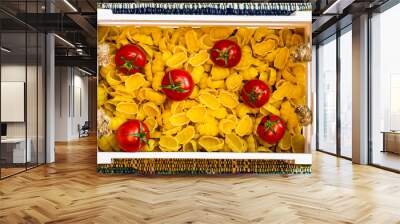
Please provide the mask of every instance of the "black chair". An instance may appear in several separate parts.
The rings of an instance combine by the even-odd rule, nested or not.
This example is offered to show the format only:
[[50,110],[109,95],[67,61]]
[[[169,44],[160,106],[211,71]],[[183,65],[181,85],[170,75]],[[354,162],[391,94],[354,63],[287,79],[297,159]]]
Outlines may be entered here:
[[85,121],[85,122],[82,126],[78,125],[79,137],[79,138],[84,137],[90,136],[89,135],[90,125],[89,121]]

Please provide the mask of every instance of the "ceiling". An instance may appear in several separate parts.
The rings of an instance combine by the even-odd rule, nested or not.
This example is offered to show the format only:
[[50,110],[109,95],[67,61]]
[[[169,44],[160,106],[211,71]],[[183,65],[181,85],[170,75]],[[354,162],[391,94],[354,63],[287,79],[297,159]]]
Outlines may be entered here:
[[[60,38],[55,38],[56,50],[56,63],[59,65],[71,65],[80,66],[92,71],[96,71],[96,30],[97,22],[96,11],[97,3],[104,2],[132,2],[133,0],[60,0],[47,0],[47,5],[45,0],[0,0],[0,22],[2,33],[2,46],[6,46],[14,52],[8,55],[18,58],[23,58],[27,55],[34,55],[37,49],[36,36],[28,33],[33,32],[55,32]],[[362,12],[372,9],[388,1],[389,0],[293,0],[289,2],[310,2],[313,6],[313,36],[314,42],[322,39],[336,31],[338,24],[345,26],[346,22],[337,23],[340,21],[351,21],[351,18]],[[250,0],[253,2],[288,2],[288,0]],[[202,2],[223,2],[225,1],[202,0]],[[169,0],[158,0],[158,2],[172,2]],[[17,34],[28,32],[27,36]],[[140,1],[143,2],[155,2],[148,0]],[[25,52],[25,46],[26,42],[28,47]],[[43,46],[39,43],[39,49]],[[248,1],[237,1],[240,2],[250,2]]]

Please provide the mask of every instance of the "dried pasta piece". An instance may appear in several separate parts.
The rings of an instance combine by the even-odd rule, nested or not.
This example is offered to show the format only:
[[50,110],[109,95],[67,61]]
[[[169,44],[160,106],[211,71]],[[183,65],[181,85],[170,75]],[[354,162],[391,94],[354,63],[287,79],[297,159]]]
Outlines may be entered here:
[[144,95],[146,99],[150,101],[156,103],[154,104],[160,105],[164,103],[166,98],[165,95],[162,94],[149,88],[146,88],[144,92]]
[[161,136],[159,141],[160,149],[163,151],[178,151],[180,148],[180,146],[176,138],[171,136],[165,135],[163,136]]
[[197,132],[201,135],[216,136],[217,136],[219,131],[218,128],[217,123],[211,122],[205,122],[207,123],[198,124],[197,123],[196,128]]
[[201,49],[209,50],[210,49],[213,47],[214,43],[210,38],[210,36],[207,32],[206,34],[202,35],[199,40],[200,45]]
[[168,128],[164,127],[163,128],[162,134],[164,135],[168,135],[171,136],[177,134],[182,128],[180,125],[179,127],[175,127],[167,129]]
[[226,134],[225,138],[225,142],[228,147],[233,151],[231,152],[236,152],[241,153],[246,152],[247,148],[246,149],[245,141],[237,135],[232,133],[230,134]]
[[144,121],[144,122],[147,126],[150,132],[151,133],[155,131],[158,126],[158,124],[155,118],[153,117],[147,117]]
[[228,134],[232,133],[233,129],[234,130],[236,124],[237,123],[229,119],[222,119],[219,123],[218,127],[220,132],[224,134]]
[[176,138],[179,144],[186,144],[190,142],[193,138],[195,134],[195,128],[192,126],[188,126],[184,128],[176,135]]
[[227,112],[225,108],[223,107],[221,107],[216,110],[209,110],[210,114],[214,117],[218,119],[222,119],[226,117],[227,116]]
[[235,129],[235,132],[240,136],[244,136],[250,134],[251,134],[253,126],[253,122],[250,116],[246,115],[240,119]]
[[191,108],[187,111],[186,115],[190,120],[191,121],[196,123],[198,122],[202,122],[204,118],[204,117],[207,113],[207,110],[205,106],[199,105],[200,106],[195,106]]
[[248,152],[256,152],[257,144],[256,146],[256,141],[253,135],[249,135],[246,139],[247,144],[248,148]]
[[145,76],[147,81],[152,81],[153,77],[152,69],[151,67],[151,63],[147,63],[144,67]]
[[265,56],[266,55],[272,51],[276,48],[276,41],[272,39],[268,39],[260,43],[258,43],[253,46],[253,50],[254,54],[261,56]]
[[191,140],[191,141],[183,145],[183,151],[186,152],[196,152],[198,151],[197,142],[195,140]]
[[278,69],[283,69],[285,66],[288,60],[289,56],[289,49],[286,47],[282,47],[284,48],[280,48],[278,52],[274,61],[274,67]]
[[299,134],[292,136],[291,140],[291,144],[293,152],[296,153],[304,153],[305,151],[305,137],[303,135]]
[[191,120],[187,117],[185,112],[180,112],[182,113],[173,114],[170,118],[169,120],[172,125],[177,126],[182,126],[189,123],[190,121]]
[[198,143],[199,145],[207,151],[210,152],[214,152],[219,150],[223,148],[224,144],[224,141],[216,137],[210,136],[203,136],[199,138]]
[[161,115],[161,112],[159,107],[153,102],[147,102],[142,105],[144,115],[148,117],[157,117]]
[[137,90],[142,87],[143,87],[146,81],[143,74],[137,73],[133,75],[132,75],[126,80],[125,81],[125,87],[128,91],[132,91]]
[[243,80],[242,76],[237,74],[232,74],[227,77],[225,83],[226,81],[226,86],[229,91],[235,91],[239,90],[242,84],[242,80]]
[[108,126],[109,128],[110,129],[114,131],[118,129],[122,124],[126,122],[126,118],[124,117],[118,116],[116,116],[112,118]]
[[199,83],[201,79],[204,75],[204,67],[202,66],[197,66],[195,67],[194,67],[191,73],[192,78],[194,83],[197,84]]
[[291,74],[288,70],[289,69],[284,69],[282,73],[282,75],[283,79],[284,79],[293,83],[296,83],[297,82],[296,77]]
[[199,99],[200,103],[201,103],[211,109],[215,110],[219,108],[220,107],[220,103],[217,98],[216,96],[207,93],[203,93],[199,95]]
[[115,86],[121,84],[122,82],[122,81],[118,75],[114,72],[111,71],[106,74],[106,79],[107,83],[111,86]]
[[229,76],[230,74],[229,68],[226,68],[217,66],[213,66],[211,70],[211,76],[213,80],[222,80]]
[[195,52],[199,51],[199,47],[200,48],[197,36],[197,33],[192,29],[191,29],[185,33],[185,40],[187,48],[189,52]]
[[152,37],[148,36],[144,34],[138,34],[140,33],[133,35],[132,39],[137,42],[141,43],[142,44],[153,45],[153,42]]
[[256,68],[252,67],[249,67],[249,68],[240,72],[240,73],[242,76],[243,80],[250,80],[254,79],[258,76],[258,72]]
[[283,151],[290,150],[291,146],[291,136],[289,132],[285,132],[284,136],[283,137],[279,142],[278,144],[279,148],[283,150]]
[[224,88],[225,86],[225,81],[223,80],[218,80],[214,81],[210,76],[207,80],[207,86],[212,89]]
[[157,144],[155,140],[153,139],[149,139],[148,142],[143,149],[143,151],[147,152],[151,152],[155,151]]
[[127,114],[128,115],[133,115],[137,113],[138,111],[138,105],[135,103],[131,103],[122,102],[118,103],[116,107],[116,111]]
[[236,96],[230,92],[226,91],[220,91],[220,93],[218,97],[220,103],[227,108],[232,109],[239,105],[239,101],[237,97],[238,96]]
[[173,68],[177,68],[183,65],[183,63],[187,61],[187,54],[184,52],[179,52],[174,54],[166,61],[166,65],[169,67]]
[[209,55],[207,51],[206,50],[202,50],[192,56],[188,61],[188,63],[194,67],[203,65],[208,59],[209,61]]

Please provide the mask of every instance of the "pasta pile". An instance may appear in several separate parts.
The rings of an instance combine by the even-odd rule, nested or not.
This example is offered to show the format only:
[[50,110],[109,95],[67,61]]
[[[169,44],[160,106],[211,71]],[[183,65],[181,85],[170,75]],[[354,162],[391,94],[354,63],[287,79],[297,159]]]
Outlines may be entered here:
[[[105,48],[108,54],[99,63],[98,108],[103,114],[99,124],[99,150],[104,151],[120,151],[113,135],[119,126],[129,119],[137,119],[143,121],[149,127],[151,139],[148,144],[142,151],[187,152],[205,151],[212,152],[304,152],[304,138],[301,125],[295,110],[296,106],[306,104],[306,78],[307,64],[292,56],[297,49],[308,41],[300,29],[282,29],[231,27],[208,27],[192,28],[188,27],[170,28],[148,27],[99,27],[99,45]],[[182,68],[190,73],[195,84],[194,89],[188,99],[181,101],[170,101],[160,90],[161,81],[166,71],[175,68]],[[132,43],[138,45],[146,52],[148,61],[143,72],[128,76],[119,74],[114,63],[115,52],[122,46]],[[215,67],[209,57],[209,51],[215,42],[222,39],[231,39],[241,46],[242,57],[238,65],[232,68]],[[240,92],[245,80],[259,79],[267,83],[273,92],[267,104],[258,109],[250,108],[241,101]],[[262,117],[268,114],[274,114],[285,120],[287,131],[278,144],[270,145],[262,141],[256,134],[256,128]]]

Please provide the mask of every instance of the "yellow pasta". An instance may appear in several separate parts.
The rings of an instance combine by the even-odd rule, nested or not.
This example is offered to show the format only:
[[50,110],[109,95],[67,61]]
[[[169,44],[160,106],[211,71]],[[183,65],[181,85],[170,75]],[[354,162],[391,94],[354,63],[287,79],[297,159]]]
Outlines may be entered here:
[[[295,111],[296,105],[306,105],[307,64],[294,58],[291,53],[297,51],[307,40],[303,31],[296,29],[280,29],[264,27],[257,28],[235,27],[206,27],[192,28],[188,27],[166,28],[145,26],[147,27],[100,27],[98,42],[107,45],[109,52],[105,57],[107,63],[99,64],[99,80],[97,101],[98,109],[103,111],[110,118],[106,123],[109,131],[99,136],[98,144],[101,151],[119,151],[115,138],[115,134],[119,127],[129,119],[138,119],[144,122],[149,129],[151,138],[142,151],[185,152],[265,152],[304,152],[305,140],[299,120]],[[161,82],[166,72],[176,68],[185,69],[190,73],[194,83],[193,91],[184,101],[172,101],[166,97],[161,88]],[[126,44],[137,44],[145,53],[148,61],[139,74],[128,75],[122,74],[114,63],[114,57],[117,49]],[[227,39],[237,42],[241,49],[242,56],[239,64],[231,68],[217,67],[210,58],[210,50],[217,40]],[[241,92],[244,82],[257,78],[268,84],[272,92],[268,103],[257,109],[248,107],[241,98]],[[256,129],[263,116],[271,114],[281,117],[286,123],[286,133],[278,144],[270,145],[262,141],[256,134]]]

